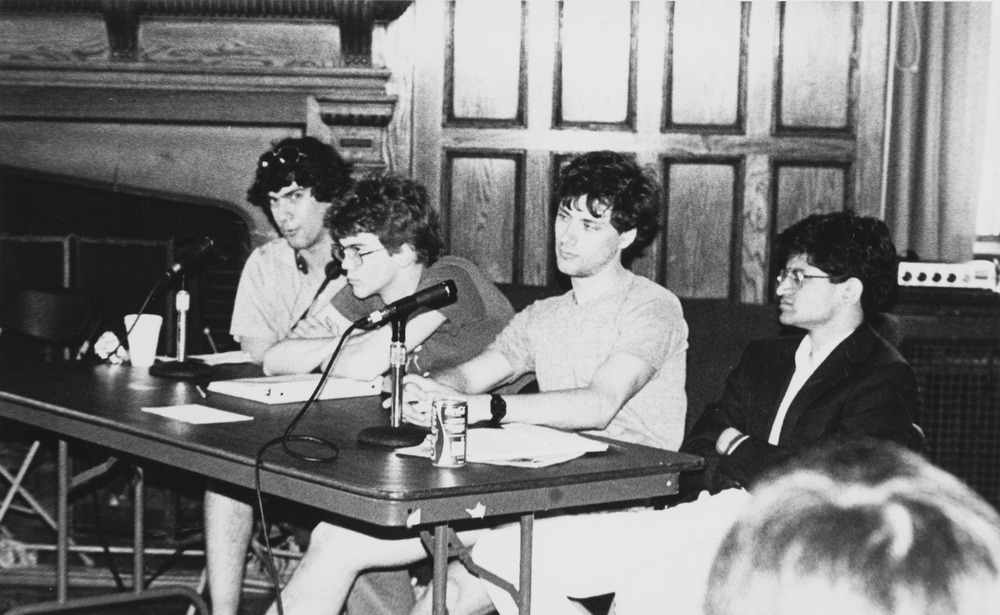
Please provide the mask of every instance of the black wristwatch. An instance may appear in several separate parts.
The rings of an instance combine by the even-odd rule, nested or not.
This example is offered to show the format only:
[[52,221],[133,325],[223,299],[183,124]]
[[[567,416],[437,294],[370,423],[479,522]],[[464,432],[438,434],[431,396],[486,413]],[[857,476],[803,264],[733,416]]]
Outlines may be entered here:
[[505,400],[498,394],[491,394],[490,410],[491,412],[490,426],[499,428],[501,426],[501,422],[506,415],[507,411],[507,406]]

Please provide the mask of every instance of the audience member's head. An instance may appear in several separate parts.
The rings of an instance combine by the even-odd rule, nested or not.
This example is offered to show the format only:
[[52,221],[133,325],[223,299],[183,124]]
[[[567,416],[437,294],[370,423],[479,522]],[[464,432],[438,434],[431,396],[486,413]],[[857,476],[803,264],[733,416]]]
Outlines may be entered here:
[[247,193],[248,201],[263,210],[271,223],[277,227],[270,209],[271,195],[293,184],[310,189],[315,200],[322,203],[333,203],[351,186],[351,165],[345,162],[333,147],[313,137],[299,138],[286,138],[275,143],[259,157],[254,181]]
[[820,448],[788,469],[763,481],[727,536],[714,562],[705,603],[706,615],[970,615],[995,614],[1000,608],[1000,517],[992,507],[958,479],[896,444],[872,441],[855,441],[841,446]]
[[778,235],[776,244],[777,262],[782,268],[790,257],[804,255],[808,263],[830,275],[832,282],[843,282],[853,277],[863,284],[861,303],[865,316],[869,318],[882,310],[896,288],[898,257],[886,223],[876,218],[856,216],[849,211],[811,215],[789,227]]
[[610,223],[620,234],[636,229],[636,238],[623,253],[623,258],[626,262],[638,255],[655,237],[660,227],[659,218],[659,193],[657,183],[631,158],[611,151],[597,151],[583,154],[570,161],[561,171],[557,187],[557,205],[561,208],[579,206],[580,197],[584,197],[584,201],[591,215],[601,217],[610,209]]
[[443,245],[437,212],[430,206],[426,189],[416,181],[390,174],[368,176],[360,180],[339,201],[341,206],[331,210],[327,223],[334,241],[368,233],[376,236],[389,253],[396,253],[406,243],[416,252],[417,262],[427,266],[433,264],[441,254]]

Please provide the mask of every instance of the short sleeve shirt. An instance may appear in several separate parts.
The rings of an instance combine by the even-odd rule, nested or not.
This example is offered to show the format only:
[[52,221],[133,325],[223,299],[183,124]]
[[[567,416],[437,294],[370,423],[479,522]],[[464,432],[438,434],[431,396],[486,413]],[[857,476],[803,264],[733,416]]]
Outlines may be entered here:
[[231,323],[230,334],[239,341],[242,337],[253,337],[269,339],[272,345],[287,336],[302,314],[309,309],[323,280],[302,274],[296,267],[294,251],[282,237],[256,248],[246,262],[238,286]]
[[541,391],[566,390],[588,386],[597,369],[612,356],[622,354],[636,357],[655,369],[654,376],[621,409],[606,429],[591,433],[677,451],[683,438],[687,403],[684,389],[686,372],[687,328],[679,301],[671,292],[649,280],[629,273],[615,288],[581,305],[577,303],[573,292],[534,303],[518,314],[489,348],[505,356],[517,375],[534,371]]

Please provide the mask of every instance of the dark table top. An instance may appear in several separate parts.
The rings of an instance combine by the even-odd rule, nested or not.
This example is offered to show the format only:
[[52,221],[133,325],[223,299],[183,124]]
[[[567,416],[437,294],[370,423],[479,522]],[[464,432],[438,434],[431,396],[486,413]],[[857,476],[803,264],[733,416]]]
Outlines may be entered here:
[[[701,458],[649,447],[609,440],[609,450],[546,468],[532,469],[473,464],[453,469],[436,468],[426,459],[396,456],[392,451],[357,444],[357,433],[366,426],[388,424],[388,413],[374,397],[317,402],[306,414],[293,433],[319,436],[339,446],[340,456],[330,463],[311,463],[288,456],[279,445],[268,450],[261,478],[262,491],[387,527],[466,520],[478,506],[488,516],[633,500],[676,493],[678,472],[701,467]],[[204,400],[192,382],[156,378],[140,367],[67,363],[26,364],[6,361],[0,367],[0,415],[59,434],[245,487],[253,487],[255,458],[262,444],[281,435],[302,404],[267,405],[213,393]],[[168,419],[140,409],[182,404],[201,404],[255,417],[252,421],[198,425]],[[234,372],[229,368],[231,378],[247,374]]]

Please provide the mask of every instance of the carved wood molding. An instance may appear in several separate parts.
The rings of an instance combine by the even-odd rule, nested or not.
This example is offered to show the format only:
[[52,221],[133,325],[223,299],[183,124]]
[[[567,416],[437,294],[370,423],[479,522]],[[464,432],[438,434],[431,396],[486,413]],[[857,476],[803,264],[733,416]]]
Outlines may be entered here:
[[206,20],[223,20],[230,19],[335,22],[340,26],[341,59],[344,66],[365,66],[371,64],[372,31],[376,22],[388,22],[397,19],[410,6],[410,1],[381,0],[93,0],[6,0],[0,4],[0,14],[33,14],[37,15],[98,14],[104,19],[111,61],[132,62],[141,61],[140,28],[144,19],[160,17],[192,18]]

